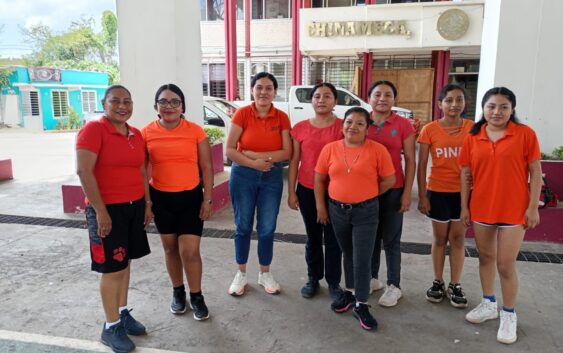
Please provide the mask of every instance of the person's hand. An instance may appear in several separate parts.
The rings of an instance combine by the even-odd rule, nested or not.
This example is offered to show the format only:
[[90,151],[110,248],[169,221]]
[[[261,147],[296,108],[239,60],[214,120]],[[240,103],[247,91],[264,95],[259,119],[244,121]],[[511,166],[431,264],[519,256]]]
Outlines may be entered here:
[[146,203],[145,209],[144,222],[144,226],[147,227],[153,219],[154,217],[154,215],[152,211],[152,207],[151,203]]
[[535,228],[540,222],[539,211],[537,207],[530,207],[526,210],[525,215],[525,222],[524,229],[529,230]]
[[258,159],[257,154],[256,152],[249,150],[244,150],[240,152],[245,156],[253,160],[254,160]]
[[212,204],[211,204],[207,201],[204,200],[201,205],[200,209],[199,218],[204,221],[208,220],[211,216],[212,212]]
[[401,204],[401,206],[399,210],[400,213],[408,212],[411,204],[411,197],[410,193],[403,193],[400,200]]
[[330,221],[327,209],[323,206],[321,207],[317,206],[317,223],[319,223],[325,225],[330,223]]
[[112,229],[112,221],[107,209],[103,209],[96,212],[96,216],[98,228],[98,235],[103,238],[110,234]]
[[460,220],[463,225],[467,227],[471,226],[470,215],[469,209],[467,208],[462,208],[460,214]]
[[429,215],[431,209],[430,202],[427,196],[424,195],[419,197],[418,208],[418,209],[422,214]]
[[297,195],[295,191],[289,191],[288,196],[288,207],[294,210],[298,210],[299,208],[299,203]]
[[255,159],[257,160],[254,160],[252,165],[254,169],[255,169],[262,172],[269,172],[272,167],[272,162],[269,160],[259,159]]

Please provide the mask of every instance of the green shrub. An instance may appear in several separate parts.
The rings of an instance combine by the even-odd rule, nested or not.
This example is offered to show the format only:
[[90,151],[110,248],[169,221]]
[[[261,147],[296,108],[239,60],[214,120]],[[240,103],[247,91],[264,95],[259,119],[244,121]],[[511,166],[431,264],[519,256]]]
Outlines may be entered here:
[[551,154],[541,153],[541,159],[544,160],[563,160],[563,146],[555,147]]
[[208,138],[210,145],[214,145],[223,142],[225,135],[224,133],[221,129],[213,127],[205,127],[204,130]]

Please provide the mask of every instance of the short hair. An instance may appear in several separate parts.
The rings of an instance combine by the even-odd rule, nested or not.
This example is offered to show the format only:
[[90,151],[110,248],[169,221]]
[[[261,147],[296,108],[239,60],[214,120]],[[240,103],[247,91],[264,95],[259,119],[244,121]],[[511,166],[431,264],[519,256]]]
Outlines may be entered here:
[[369,126],[371,123],[370,113],[365,109],[361,107],[356,107],[353,107],[347,110],[344,115],[344,121],[350,115],[354,113],[358,113],[364,117],[367,125]]
[[278,83],[275,77],[271,73],[267,72],[261,72],[253,76],[251,83],[251,88],[253,88],[258,80],[264,78],[268,78],[273,83],[275,91],[276,90],[278,89]]
[[392,89],[394,97],[395,99],[397,96],[397,90],[395,86],[391,81],[385,80],[379,80],[375,82],[374,82],[368,91],[368,97],[372,96],[371,95],[371,94],[376,87],[380,85],[386,85],[388,86]]

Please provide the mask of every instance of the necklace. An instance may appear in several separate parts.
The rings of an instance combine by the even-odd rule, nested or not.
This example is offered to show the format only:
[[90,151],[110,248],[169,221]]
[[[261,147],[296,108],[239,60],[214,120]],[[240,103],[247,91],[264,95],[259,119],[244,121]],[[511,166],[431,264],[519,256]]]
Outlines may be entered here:
[[343,149],[344,161],[347,169],[347,173],[350,174],[355,163],[357,162],[362,151],[363,143],[362,144],[360,147],[359,151],[353,159],[351,165],[348,163],[346,153],[346,147],[343,139]]

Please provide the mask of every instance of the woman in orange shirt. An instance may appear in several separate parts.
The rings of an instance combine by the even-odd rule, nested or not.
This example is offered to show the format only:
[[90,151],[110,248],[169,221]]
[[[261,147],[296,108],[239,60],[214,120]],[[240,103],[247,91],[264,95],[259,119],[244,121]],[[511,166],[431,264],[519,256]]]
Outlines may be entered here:
[[[517,121],[515,112],[516,98],[513,92],[504,87],[495,87],[486,92],[482,100],[483,117],[472,129],[464,142],[459,160],[462,167],[461,182],[461,220],[468,226],[473,223],[476,245],[479,252],[479,270],[483,295],[481,303],[466,315],[466,319],[473,323],[479,323],[499,317],[495,295],[495,276],[498,269],[502,292],[503,306],[500,312],[500,324],[496,339],[501,343],[510,344],[517,340],[517,318],[514,310],[518,287],[518,278],[516,270],[516,261],[526,230],[534,228],[539,222],[538,204],[541,185],[541,173],[539,143],[533,130]],[[469,198],[468,174],[472,176],[473,188]]]
[[255,212],[257,213],[258,256],[260,267],[258,282],[268,294],[279,294],[280,286],[269,270],[272,261],[274,236],[283,188],[283,165],[291,157],[290,121],[287,115],[273,106],[272,102],[276,95],[278,84],[274,76],[266,72],[260,72],[252,78],[251,85],[254,102],[250,105],[237,109],[233,117],[227,141],[227,157],[233,161],[229,183],[229,189],[234,212],[234,219],[236,228],[235,239],[235,258],[238,266],[238,270],[228,290],[229,294],[235,296],[243,295],[247,284],[246,265],[248,259]]
[[[466,92],[464,88],[454,84],[448,84],[442,88],[438,98],[438,104],[443,114],[442,118],[425,125],[418,138],[419,146],[419,157],[417,178],[418,184],[419,199],[418,210],[432,220],[433,235],[432,250],[432,257],[434,272],[434,280],[431,288],[426,291],[426,299],[431,302],[437,303],[442,301],[444,297],[448,297],[452,306],[460,308],[467,308],[467,300],[460,284],[461,276],[465,254],[465,248],[464,239],[466,228],[460,220],[460,168],[457,161],[464,139],[473,125],[473,121],[463,119],[461,115],[465,108],[466,100]],[[443,275],[446,251],[446,244],[450,242],[450,265],[451,279],[446,292]],[[429,154],[433,158],[428,183],[426,179]]]
[[[201,292],[202,263],[200,253],[200,244],[204,221],[210,217],[212,209],[213,176],[210,146],[206,134],[200,126],[185,119],[185,97],[180,88],[172,83],[160,86],[155,95],[154,109],[158,112],[158,119],[150,123],[141,130],[147,146],[148,159],[152,167],[150,189],[156,225],[163,245],[166,265],[173,289],[173,297],[169,310],[174,314],[183,314],[187,311],[186,295],[182,274],[185,270],[190,292],[190,300],[194,319],[199,320],[209,319],[209,312]],[[199,175],[201,169],[203,181]]]
[[[338,313],[344,313],[354,306],[354,317],[358,319],[363,329],[370,330],[377,328],[377,322],[370,313],[368,302],[371,273],[371,260],[379,219],[379,203],[378,196],[392,187],[395,182],[395,172],[390,154],[384,146],[367,138],[370,115],[364,108],[354,107],[346,111],[343,127],[344,139],[325,145],[321,152],[316,165],[314,187],[317,212],[317,221],[322,224],[332,223],[335,235],[342,251],[344,260],[345,290],[331,305],[332,310]],[[328,190],[328,210],[326,199]]]

